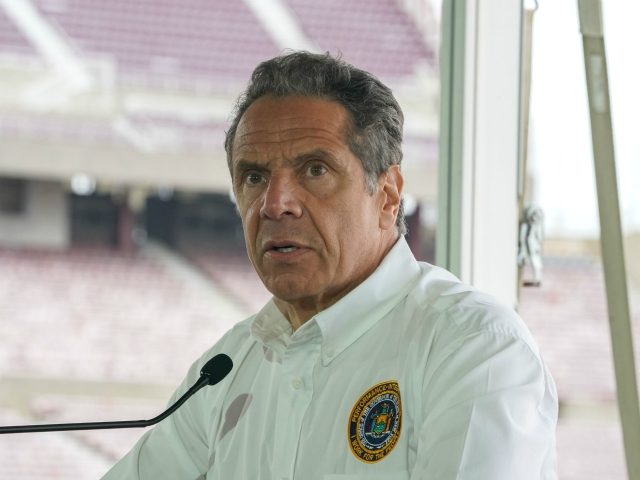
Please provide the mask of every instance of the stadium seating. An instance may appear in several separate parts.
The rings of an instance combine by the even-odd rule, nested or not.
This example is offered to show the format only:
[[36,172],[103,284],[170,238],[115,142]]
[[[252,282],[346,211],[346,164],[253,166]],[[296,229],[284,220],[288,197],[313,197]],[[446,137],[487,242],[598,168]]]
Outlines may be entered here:
[[137,76],[151,83],[170,78],[184,78],[203,79],[223,85],[241,78],[247,78],[253,67],[263,59],[277,54],[278,49],[244,2],[229,2],[221,0],[139,1],[116,0],[105,2],[98,0],[71,0],[64,2],[51,2],[44,0],[34,1],[45,16],[53,21],[72,41],[84,56],[101,55],[113,58],[117,63],[118,70],[124,77]]
[[[41,480],[98,479],[104,473],[110,464],[107,460],[65,433],[54,432],[40,435],[26,434],[4,435],[0,436],[0,478],[8,480]],[[0,424],[21,424],[28,423],[27,419],[7,409],[0,409]]]
[[[157,84],[195,81],[201,84],[203,80],[212,88],[222,88],[245,82],[254,66],[261,61],[275,55],[281,50],[244,2],[226,2],[222,0],[146,1],[115,0],[108,2],[96,0],[70,0],[62,2],[33,0],[40,12],[73,45],[83,58],[110,58],[115,61],[120,80],[146,84]],[[308,0],[289,0],[284,2],[290,9],[308,38],[323,51],[342,52],[346,59],[390,81],[411,75],[415,71],[416,65],[432,63],[435,57],[433,46],[427,46],[414,24],[394,0],[341,2],[336,0],[319,3]],[[0,10],[0,43],[5,51],[21,54],[35,54],[33,47]]]
[[411,20],[400,8],[396,0],[382,0],[374,2],[366,0],[357,0],[346,2],[339,0],[328,0],[321,2],[310,0],[288,0],[288,4],[296,14],[305,32],[323,49],[334,53],[342,52],[346,60],[391,82],[395,79],[410,75],[414,72],[417,65],[430,63],[434,58],[434,52],[427,46]]
[[[0,345],[0,375],[16,376],[148,382],[151,377],[155,383],[176,384],[183,376],[191,362],[196,358],[233,324],[243,317],[236,309],[205,290],[187,287],[164,266],[143,255],[124,255],[106,248],[73,248],[68,252],[53,252],[0,249],[0,311],[2,338]],[[178,356],[165,354],[169,347]]]
[[232,298],[248,311],[254,313],[260,310],[272,296],[265,288],[247,257],[246,252],[192,249],[186,252],[188,258]]
[[21,55],[27,55],[31,56],[36,54],[35,50],[31,44],[17,28],[13,22],[8,18],[3,9],[0,9],[0,55],[10,53]]
[[[523,288],[520,313],[536,338],[543,355],[555,378],[561,400],[567,402],[584,402],[615,401],[614,373],[604,283],[601,264],[588,259],[546,258],[543,283],[540,288]],[[640,299],[631,290],[635,329],[635,344],[640,346]]]
[[[107,396],[91,396],[51,394],[37,395],[31,402],[29,406],[32,413],[39,423],[60,422],[109,421],[149,419],[154,417],[166,409],[166,400],[154,400],[146,398]],[[148,429],[134,428],[132,429],[117,429],[70,431],[67,435],[71,436],[75,441],[85,445],[111,463],[122,457]]]

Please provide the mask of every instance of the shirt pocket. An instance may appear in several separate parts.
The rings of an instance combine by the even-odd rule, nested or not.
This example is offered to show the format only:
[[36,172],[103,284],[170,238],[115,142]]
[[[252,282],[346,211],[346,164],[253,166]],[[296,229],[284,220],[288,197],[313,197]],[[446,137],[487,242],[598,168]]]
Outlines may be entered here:
[[349,474],[326,474],[323,476],[323,480],[409,480],[410,476],[407,471],[398,471],[396,472],[392,472],[372,474],[371,473]]

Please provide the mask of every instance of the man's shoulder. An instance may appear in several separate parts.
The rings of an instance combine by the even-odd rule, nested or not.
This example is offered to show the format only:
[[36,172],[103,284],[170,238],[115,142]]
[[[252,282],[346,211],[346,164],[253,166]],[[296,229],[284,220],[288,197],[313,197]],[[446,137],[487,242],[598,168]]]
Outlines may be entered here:
[[535,349],[535,344],[527,327],[515,310],[503,304],[491,295],[459,280],[455,275],[440,267],[421,262],[421,275],[407,295],[405,307],[410,311],[417,330],[429,335],[442,335],[461,338],[482,333],[520,338]]
[[243,343],[250,339],[251,335],[251,326],[256,316],[256,313],[234,324],[220,339],[215,346],[238,347]]
[[245,319],[236,323],[217,340],[214,345],[205,351],[194,365],[198,372],[207,360],[220,353],[224,353],[233,358],[235,352],[241,351],[248,341],[252,341],[251,336],[250,328],[255,315],[253,315]]

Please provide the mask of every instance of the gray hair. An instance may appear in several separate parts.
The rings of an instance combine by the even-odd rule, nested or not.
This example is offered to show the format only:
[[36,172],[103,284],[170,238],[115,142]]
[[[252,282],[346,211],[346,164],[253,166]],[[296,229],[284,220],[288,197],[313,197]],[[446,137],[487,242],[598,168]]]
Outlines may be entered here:
[[[301,51],[276,57],[259,64],[254,71],[248,86],[237,102],[232,121],[225,138],[228,167],[232,172],[232,148],[238,124],[246,111],[255,100],[266,95],[278,97],[301,96],[324,98],[340,103],[350,114],[351,122],[346,133],[346,141],[350,149],[361,161],[365,174],[367,188],[372,195],[376,191],[378,178],[393,165],[400,165],[402,158],[401,142],[404,117],[401,109],[390,89],[374,76],[326,53],[318,54]],[[402,201],[396,221],[398,234],[403,235],[407,232]]]

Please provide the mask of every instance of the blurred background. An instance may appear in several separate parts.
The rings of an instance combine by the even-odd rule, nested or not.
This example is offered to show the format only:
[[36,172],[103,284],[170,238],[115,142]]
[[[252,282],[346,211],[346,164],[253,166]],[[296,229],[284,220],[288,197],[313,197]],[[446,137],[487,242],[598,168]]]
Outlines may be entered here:
[[[332,53],[378,76],[393,89],[405,113],[404,170],[410,246],[419,259],[434,263],[437,225],[440,18],[442,6],[438,0],[269,0],[0,0],[0,424],[149,418],[159,413],[192,362],[234,324],[255,312],[270,298],[247,260],[240,223],[232,199],[222,138],[236,100],[258,62],[293,48]],[[560,479],[624,479],[625,473],[598,240],[599,236],[586,94],[576,2],[540,0],[534,23],[527,181],[531,201],[544,210],[544,277],[540,286],[521,288],[519,311],[533,332],[558,385],[561,407],[557,441]],[[605,4],[605,17],[621,200],[636,339],[640,321],[640,140],[634,120],[640,72],[627,56],[633,5]],[[97,431],[0,436],[0,479],[97,479],[143,434],[141,430]]]

